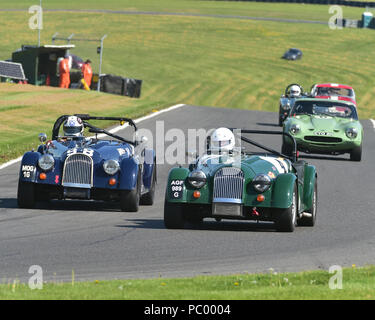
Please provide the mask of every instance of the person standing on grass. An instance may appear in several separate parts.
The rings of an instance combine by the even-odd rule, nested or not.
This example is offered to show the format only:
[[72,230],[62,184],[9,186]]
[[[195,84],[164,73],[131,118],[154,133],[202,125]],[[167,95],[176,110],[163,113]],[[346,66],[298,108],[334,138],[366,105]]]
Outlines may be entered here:
[[87,59],[85,63],[82,66],[82,71],[84,80],[87,85],[88,88],[90,88],[92,80],[92,78],[93,74],[91,64],[91,60]]
[[60,62],[59,67],[60,78],[59,87],[62,88],[69,88],[70,84],[70,75],[69,60],[69,56],[65,54],[65,58]]

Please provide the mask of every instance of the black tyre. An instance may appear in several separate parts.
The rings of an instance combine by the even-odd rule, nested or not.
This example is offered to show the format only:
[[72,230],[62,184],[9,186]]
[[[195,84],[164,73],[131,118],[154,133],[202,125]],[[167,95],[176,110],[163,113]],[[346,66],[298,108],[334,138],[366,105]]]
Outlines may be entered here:
[[154,201],[155,192],[156,182],[157,179],[156,178],[157,171],[156,170],[156,165],[154,161],[154,164],[151,181],[151,186],[149,191],[143,195],[141,197],[140,204],[143,205],[153,205]]
[[166,228],[169,229],[183,229],[185,224],[185,221],[182,207],[180,204],[170,203],[166,200],[165,199],[164,210],[164,223]]
[[185,213],[185,220],[190,223],[194,225],[197,225],[202,223],[203,221],[203,217],[195,215],[187,216]]
[[290,158],[293,154],[293,150],[291,146],[287,144],[283,141],[281,151],[281,153],[287,156],[290,156]]
[[316,220],[317,206],[318,199],[317,190],[317,181],[315,181],[313,197],[312,202],[312,206],[310,210],[306,211],[307,213],[311,215],[312,216],[304,216],[297,221],[298,225],[301,226],[307,226],[311,227],[315,225]]
[[280,104],[279,109],[278,120],[278,124],[281,128],[283,125],[283,121],[282,117],[283,119],[282,112],[283,112]]
[[293,199],[292,203],[290,207],[286,209],[280,209],[278,210],[275,223],[276,223],[276,227],[277,231],[284,232],[293,232],[297,223],[298,201],[297,189],[295,185],[293,195]]
[[283,122],[281,118],[281,114],[279,114],[278,124],[281,128],[283,126]]
[[21,208],[34,208],[36,203],[36,198],[35,185],[32,183],[20,181],[19,179],[17,197],[18,207]]
[[138,174],[137,183],[134,189],[132,190],[123,190],[121,191],[120,200],[120,207],[122,211],[129,212],[137,212],[139,208],[140,198],[141,176],[139,172]]
[[362,145],[358,146],[360,147],[356,147],[351,151],[350,156],[350,160],[353,161],[361,161],[362,151]]

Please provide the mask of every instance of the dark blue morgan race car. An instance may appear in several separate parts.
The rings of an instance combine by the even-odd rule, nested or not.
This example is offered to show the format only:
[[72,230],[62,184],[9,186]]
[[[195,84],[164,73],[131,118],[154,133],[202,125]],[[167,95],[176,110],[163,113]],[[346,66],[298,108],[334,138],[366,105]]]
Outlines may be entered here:
[[[132,119],[112,117],[94,117],[87,115],[78,115],[72,116],[64,115],[57,119],[54,125],[52,133],[52,140],[47,141],[47,136],[40,133],[39,138],[42,143],[37,150],[25,153],[22,160],[18,188],[18,207],[23,208],[33,208],[37,201],[48,201],[52,199],[70,199],[118,201],[122,211],[137,212],[140,204],[147,205],[153,205],[156,180],[156,158],[154,150],[146,147],[146,138],[137,138],[137,128]],[[135,133],[131,141],[89,123],[88,120],[107,120],[118,121],[122,124],[127,123],[134,128]],[[85,128],[90,132],[96,134],[91,137],[86,137],[82,134]],[[61,126],[63,126],[63,135],[59,135]],[[106,139],[100,139],[103,135]]]

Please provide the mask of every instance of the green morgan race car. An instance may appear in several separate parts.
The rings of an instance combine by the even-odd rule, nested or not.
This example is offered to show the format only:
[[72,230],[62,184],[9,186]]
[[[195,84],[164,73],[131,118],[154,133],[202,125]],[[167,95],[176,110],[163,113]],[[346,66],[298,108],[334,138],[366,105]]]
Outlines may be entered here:
[[296,225],[309,226],[314,226],[316,217],[317,205],[317,173],[315,167],[302,160],[298,160],[296,147],[291,158],[286,156],[246,137],[245,135],[265,134],[286,135],[293,140],[291,134],[273,131],[241,130],[239,135],[235,129],[229,129],[235,132],[238,141],[245,142],[247,146],[257,147],[262,152],[250,152],[241,147],[228,152],[211,152],[210,147],[210,135],[207,139],[207,150],[205,154],[195,159],[188,168],[180,167],[171,168],[168,178],[165,197],[164,216],[164,223],[167,229],[183,229],[186,223],[201,223],[204,218],[213,218],[218,221],[225,219],[267,221],[274,222],[275,230],[283,232],[294,232]]
[[[309,98],[296,101],[287,118],[283,125],[283,132],[292,134],[297,144],[297,149],[302,152],[311,153],[336,155],[349,153],[351,161],[361,161],[362,152],[363,128],[358,119],[356,106],[351,102],[347,101]],[[293,141],[284,135],[281,153],[291,155],[293,151]]]

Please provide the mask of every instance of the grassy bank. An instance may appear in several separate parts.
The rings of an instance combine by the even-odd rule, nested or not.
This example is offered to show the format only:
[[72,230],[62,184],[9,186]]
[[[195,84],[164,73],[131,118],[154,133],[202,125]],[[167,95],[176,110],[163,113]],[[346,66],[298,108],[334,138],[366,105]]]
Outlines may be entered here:
[[[37,143],[36,137],[39,132],[50,132],[54,120],[63,113],[87,113],[105,115],[124,115],[135,117],[178,103],[271,111],[277,111],[278,100],[286,85],[293,82],[300,83],[306,89],[316,82],[335,82],[353,85],[356,90],[360,118],[375,117],[375,89],[372,83],[375,60],[374,30],[349,29],[330,30],[327,25],[287,23],[203,17],[56,12],[45,12],[41,43],[50,43],[52,35],[57,31],[66,35],[73,33],[90,37],[109,34],[105,42],[103,72],[135,78],[143,80],[141,100],[93,92],[69,91],[51,88],[0,84],[0,163],[13,158]],[[250,16],[265,16],[329,20],[328,6],[293,4],[280,4],[183,0],[139,1],[88,1],[74,2],[69,0],[63,3],[63,8],[103,8],[107,9],[206,13],[215,14],[238,14]],[[6,59],[23,44],[36,43],[37,33],[28,28],[29,13],[25,12],[0,12],[0,33],[2,40],[0,54],[0,59]],[[93,60],[94,69],[98,68],[97,44],[77,43],[74,53]],[[305,55],[300,61],[292,62],[279,59],[288,47],[299,47]],[[28,8],[32,1],[5,1],[0,8]],[[51,0],[45,4],[46,8],[61,8],[61,2]],[[361,10],[345,7],[344,14],[348,11],[359,19]]]
[[227,276],[202,276],[190,278],[172,279],[124,280],[80,282],[59,283],[55,282],[44,284],[42,290],[31,290],[27,284],[22,284],[16,281],[8,280],[7,284],[0,285],[0,299],[104,299],[153,300],[176,299],[180,300],[189,299],[199,300],[204,299],[256,300],[273,299],[341,299],[375,300],[375,267],[371,266],[358,269],[354,266],[343,270],[342,289],[333,290],[329,288],[330,277],[337,275],[324,271],[313,271],[297,273],[276,273],[272,270],[267,274],[246,274]]
[[[63,2],[56,0],[49,0],[43,3],[44,9],[101,9],[112,10],[135,11],[177,12],[181,12],[195,14],[210,14],[231,15],[259,17],[309,20],[322,21],[327,22],[329,16],[328,5],[289,4],[287,3],[270,3],[238,1],[187,0],[160,0],[156,1],[152,0],[109,0],[105,1],[95,0],[85,0],[79,1],[67,0]],[[19,0],[16,2],[7,0],[2,3],[0,8],[5,9],[26,9],[31,5],[35,4],[33,0]],[[343,12],[346,18],[359,19],[365,8],[343,7]]]

